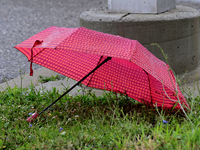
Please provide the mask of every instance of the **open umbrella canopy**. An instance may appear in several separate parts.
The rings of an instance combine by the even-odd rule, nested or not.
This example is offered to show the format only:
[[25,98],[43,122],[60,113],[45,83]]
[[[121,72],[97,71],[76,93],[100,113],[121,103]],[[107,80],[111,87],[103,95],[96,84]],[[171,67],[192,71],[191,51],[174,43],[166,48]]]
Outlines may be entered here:
[[[18,45],[15,48],[21,51],[27,57],[29,61],[40,65],[55,71],[66,76],[78,81],[80,80],[99,64],[108,57],[112,57],[112,59],[108,61],[85,79],[81,83],[87,86],[100,89],[122,93],[140,102],[152,105],[156,104],[158,107],[171,108],[179,101],[182,104],[189,108],[189,106],[176,83],[175,78],[169,66],[164,62],[158,59],[137,41],[113,35],[103,33],[84,28],[85,27],[77,28],[62,28],[53,26],[46,29],[37,34]],[[181,105],[177,104],[175,108],[179,109]]]

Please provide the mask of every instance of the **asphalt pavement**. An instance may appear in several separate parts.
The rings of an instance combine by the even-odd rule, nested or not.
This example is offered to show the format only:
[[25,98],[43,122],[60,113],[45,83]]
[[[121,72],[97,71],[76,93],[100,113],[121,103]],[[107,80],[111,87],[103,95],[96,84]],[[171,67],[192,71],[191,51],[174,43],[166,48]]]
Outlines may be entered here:
[[[0,25],[0,83],[4,82],[4,78],[8,80],[12,79],[20,75],[20,69],[22,73],[28,73],[30,64],[25,56],[20,52],[13,47],[22,42],[28,38],[49,27],[52,26],[64,27],[75,28],[79,27],[79,17],[82,12],[88,10],[93,7],[99,7],[107,5],[107,0],[0,0],[0,20],[1,18]],[[42,67],[41,66],[34,64],[33,67],[34,71]]]

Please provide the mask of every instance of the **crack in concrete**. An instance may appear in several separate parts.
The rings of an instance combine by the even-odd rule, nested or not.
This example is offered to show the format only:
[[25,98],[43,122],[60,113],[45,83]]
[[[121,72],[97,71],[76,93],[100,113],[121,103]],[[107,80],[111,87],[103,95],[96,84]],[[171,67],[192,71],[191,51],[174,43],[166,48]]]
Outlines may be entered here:
[[119,26],[118,29],[118,35],[122,36],[123,38],[124,36],[124,30],[123,19],[129,15],[131,14],[129,13],[128,13],[124,14],[124,15],[120,17],[119,22],[122,22],[118,24],[120,25],[117,26]]
[[129,15],[131,14],[129,13],[124,14],[121,18],[120,16],[119,22],[120,21],[124,20],[122,19]]

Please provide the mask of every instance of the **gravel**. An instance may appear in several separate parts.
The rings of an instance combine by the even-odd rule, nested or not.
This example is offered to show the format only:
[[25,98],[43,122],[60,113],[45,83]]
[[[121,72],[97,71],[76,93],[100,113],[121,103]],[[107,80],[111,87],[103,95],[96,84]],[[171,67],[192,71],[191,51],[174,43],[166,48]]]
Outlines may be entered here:
[[[79,27],[79,17],[82,12],[90,9],[93,7],[100,7],[107,6],[107,0],[0,0],[0,53],[0,83],[5,81],[3,79],[9,80],[16,77],[20,75],[20,70],[22,74],[29,72],[30,63],[28,62],[26,57],[20,52],[13,47],[37,33],[51,26],[68,27]],[[200,10],[200,5],[195,3],[186,3],[188,2],[181,3],[177,3],[180,4],[193,7]],[[39,69],[41,66],[34,64],[33,67],[34,70]]]

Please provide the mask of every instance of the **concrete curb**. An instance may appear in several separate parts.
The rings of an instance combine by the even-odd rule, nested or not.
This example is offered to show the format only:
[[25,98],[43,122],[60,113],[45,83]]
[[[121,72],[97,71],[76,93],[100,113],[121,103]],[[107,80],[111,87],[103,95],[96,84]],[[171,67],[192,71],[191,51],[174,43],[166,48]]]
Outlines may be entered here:
[[[38,81],[38,77],[41,75],[42,76],[54,76],[58,75],[58,73],[51,70],[43,67],[38,70],[35,70],[33,76],[29,76],[29,74],[25,74],[23,79],[22,82],[22,86],[23,88],[27,88],[31,86],[31,82],[34,85],[36,90],[41,90],[47,91],[51,90],[55,87],[59,92],[61,94],[66,91],[66,88],[64,87],[70,87],[74,85],[74,84],[78,82],[74,80],[69,78],[67,79],[55,81],[52,81],[42,84]],[[87,87],[83,85],[82,86],[78,86],[72,90],[69,94],[74,95],[72,96],[87,94],[89,92],[93,93],[98,97],[105,93],[105,91],[88,87]],[[179,88],[182,90],[185,90],[187,94],[188,93],[191,92],[192,96],[195,97],[199,95],[200,94],[198,90],[197,83],[198,80],[198,85],[200,88],[200,80],[198,79],[191,83],[186,83],[182,85],[183,86]],[[11,80],[6,83],[6,82],[0,84],[0,91],[1,91],[5,90],[8,86],[9,85],[12,88],[16,87],[14,86],[21,87],[21,78],[19,77],[16,78]],[[185,97],[186,96],[187,98],[188,95],[183,93]],[[195,78],[193,73],[193,79]]]
[[[23,88],[29,88],[27,87],[31,86],[31,82],[34,86],[39,84],[40,82],[39,83],[38,78],[41,74],[41,76],[53,76],[51,75],[55,76],[59,74],[58,73],[51,70],[43,67],[44,68],[37,69],[39,70],[34,70],[34,72],[33,76],[30,76],[29,73],[28,73],[24,75],[21,76],[23,76],[22,85]],[[1,91],[5,90],[9,85],[12,88],[16,87],[14,86],[21,87],[21,80],[20,76],[19,76],[15,78],[6,82],[0,84],[0,91]]]
[[[58,91],[59,89],[59,93],[61,94],[66,91],[67,86],[69,88],[78,82],[74,80],[69,78],[62,80],[54,81],[50,81],[46,83],[42,84],[38,81],[38,77],[41,76],[55,76],[60,74],[49,69],[43,67],[38,70],[35,70],[33,76],[30,76],[29,73],[23,75],[22,86],[23,88],[27,88],[31,86],[32,83],[36,90],[44,91],[48,91],[53,90],[54,86]],[[87,87],[83,85],[82,86],[78,86],[73,89],[69,94],[74,95],[72,96],[88,94],[88,92],[93,93],[98,97],[102,95],[105,91],[97,89]],[[11,80],[6,83],[6,82],[0,84],[0,91],[2,91],[9,87],[14,88],[15,86],[20,87],[21,87],[21,78],[20,76],[16,78]]]

